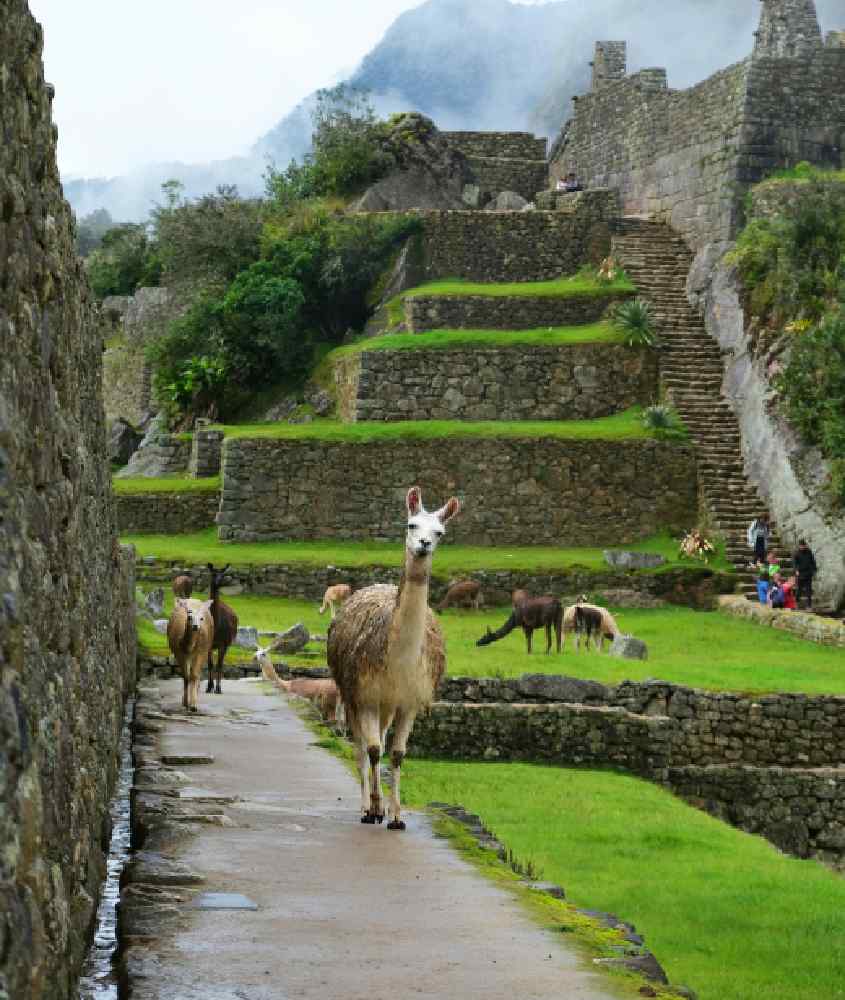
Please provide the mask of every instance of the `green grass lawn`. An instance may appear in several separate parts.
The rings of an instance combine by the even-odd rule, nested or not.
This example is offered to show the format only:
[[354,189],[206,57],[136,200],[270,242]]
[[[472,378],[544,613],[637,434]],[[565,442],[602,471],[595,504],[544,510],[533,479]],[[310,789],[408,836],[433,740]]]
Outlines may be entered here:
[[608,321],[589,325],[569,327],[551,327],[528,330],[436,330],[418,334],[389,334],[379,337],[371,337],[334,350],[324,359],[323,364],[331,364],[334,360],[367,351],[446,350],[465,346],[502,348],[535,347],[552,347],[590,343],[624,343],[623,334]]
[[[500,608],[476,612],[449,610],[440,617],[447,643],[448,671],[452,676],[517,677],[527,673],[564,674],[609,684],[651,678],[707,689],[759,693],[776,691],[845,694],[845,663],[840,650],[813,644],[787,634],[715,612],[707,613],[674,607],[656,610],[615,610],[619,627],[647,641],[650,653],[649,661],[627,661],[592,652],[575,654],[570,637],[563,655],[545,655],[544,633],[534,633],[534,654],[527,654],[522,631],[515,631],[499,642],[480,649],[475,644],[488,627],[496,628],[506,620],[510,609]],[[242,625],[251,625],[263,630],[283,631],[301,620],[313,633],[325,634],[330,618],[318,616],[318,603],[269,597],[241,596],[224,599],[237,611]],[[145,631],[141,639],[151,651],[163,656],[166,651],[165,637]],[[326,648],[319,643],[312,650],[322,654]],[[168,612],[173,597],[168,596]]]
[[[241,565],[287,564],[296,563],[312,566],[334,566],[340,569],[373,566],[399,566],[402,558],[402,542],[349,542],[337,541],[240,543],[219,541],[214,527],[202,531],[177,535],[129,534],[122,536],[121,541],[134,545],[140,555],[195,565],[220,562]],[[455,576],[481,570],[513,570],[542,573],[581,567],[593,570],[611,570],[604,561],[602,548],[522,547],[479,547],[454,545],[447,541],[438,549],[434,566],[437,576]],[[662,554],[667,560],[667,568],[700,568],[702,563],[678,557],[678,540],[667,534],[661,534],[624,546],[608,546],[608,548]],[[712,569],[727,570],[731,569],[724,556],[724,545],[720,543],[715,557],[708,565]],[[397,535],[402,528],[397,524]]]
[[470,282],[458,279],[447,279],[430,282],[405,291],[401,297],[436,296],[530,297],[612,297],[622,293],[632,293],[637,289],[626,276],[609,283],[598,282],[593,276],[580,274],[551,280],[534,282],[489,283]]
[[173,476],[158,478],[137,477],[129,478],[113,478],[113,490],[117,495],[132,494],[156,494],[173,492],[180,493],[215,492],[219,491],[221,487],[221,480],[220,476],[199,479],[184,477]]
[[653,436],[643,425],[641,407],[634,407],[611,416],[592,420],[500,422],[441,421],[365,422],[346,424],[326,418],[303,424],[272,423],[220,425],[215,429],[222,429],[227,439],[259,438],[264,439],[313,440],[347,443],[364,443],[399,440],[429,440],[481,438],[492,439],[542,439],[553,438],[571,440],[616,440],[647,439]]
[[523,863],[531,861],[545,879],[564,885],[568,901],[586,908],[606,910],[635,924],[667,971],[671,982],[693,987],[701,1000],[834,1000],[845,997],[845,936],[842,931],[845,902],[845,880],[815,862],[787,858],[765,841],[736,830],[683,803],[665,791],[644,781],[614,773],[522,764],[466,764],[409,758],[403,768],[403,798],[407,805],[420,807],[434,800],[459,804],[477,814]]

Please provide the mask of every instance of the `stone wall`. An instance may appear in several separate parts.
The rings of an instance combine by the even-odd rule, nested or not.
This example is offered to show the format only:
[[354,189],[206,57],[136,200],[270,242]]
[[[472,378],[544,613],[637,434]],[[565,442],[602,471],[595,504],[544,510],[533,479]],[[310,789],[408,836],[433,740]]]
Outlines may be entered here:
[[845,126],[845,49],[821,46],[820,39],[798,58],[774,58],[764,53],[725,69],[687,91],[668,90],[664,71],[644,70],[580,97],[555,151],[550,170],[552,184],[572,170],[585,185],[614,187],[619,189],[625,214],[645,214],[665,220],[682,233],[694,250],[734,236],[741,220],[746,190],[774,169],[805,160],[824,166],[844,166],[842,137]]
[[737,272],[721,258],[732,244],[719,244],[699,254],[687,287],[694,303],[704,308],[707,331],[722,347],[725,376],[722,390],[737,415],[742,434],[742,448],[746,473],[766,502],[783,540],[795,546],[800,538],[806,538],[817,555],[819,572],[814,582],[814,598],[819,608],[839,608],[845,600],[845,563],[839,554],[845,551],[845,516],[830,501],[826,488],[829,468],[818,450],[805,448],[796,432],[772,405],[773,391],[769,382],[765,357],[757,357],[746,329]]
[[599,322],[614,304],[630,296],[628,292],[604,296],[505,296],[409,295],[404,300],[405,325],[409,332],[416,333],[438,329],[515,330],[582,325]]
[[192,443],[190,439],[176,435],[153,432],[151,436],[146,437],[139,448],[131,457],[129,463],[116,473],[117,479],[144,477],[158,478],[168,476],[177,476],[187,472],[191,457]]
[[[440,573],[435,558],[430,597],[431,605],[440,601],[451,584],[469,575],[481,584],[485,607],[510,605],[513,590],[523,589],[533,594],[556,594],[569,605],[583,592],[602,604],[632,606],[661,606],[663,602],[702,609],[714,609],[718,595],[733,591],[734,577],[730,574],[699,567],[669,569],[654,573],[625,573],[608,570],[592,570],[577,566],[553,572],[539,573],[512,570],[475,570],[457,577]],[[355,590],[378,583],[399,583],[401,547],[397,545],[394,564],[384,566],[375,565],[350,568],[288,564],[233,565],[226,575],[247,593],[321,602],[326,587],[342,582],[348,583]],[[205,564],[191,564],[139,555],[136,560],[136,576],[145,585],[166,585],[179,574],[190,574],[196,581],[204,581],[206,574]]]
[[845,622],[799,611],[778,610],[750,601],[743,596],[724,596],[719,602],[719,609],[733,616],[743,618],[763,626],[790,633],[808,641],[823,645],[845,647]]
[[525,160],[490,157],[469,157],[468,162],[480,190],[493,196],[504,191],[514,191],[528,201],[533,201],[536,193],[546,189],[548,185],[548,163],[544,160]]
[[474,281],[502,282],[546,280],[576,273],[585,264],[600,262],[609,253],[610,241],[609,223],[618,216],[618,200],[614,191],[594,192],[595,197],[581,199],[572,213],[541,211],[517,212],[496,212],[450,211],[421,213],[423,224],[424,267],[427,278],[459,278]]
[[133,560],[118,547],[108,464],[102,388],[102,332],[75,248],[74,220],[62,194],[55,156],[56,137],[51,118],[52,88],[43,81],[42,34],[23,0],[4,0],[0,22],[0,251],[3,271],[0,299],[0,617],[0,995],[15,1000],[68,1000],[76,995],[76,980],[95,915],[109,829],[108,807],[116,776],[125,697],[134,680],[135,658]]
[[193,478],[205,478],[217,476],[220,470],[222,443],[224,435],[222,431],[208,429],[204,426],[199,426],[199,422],[192,436],[190,457],[188,465],[188,473]]
[[335,367],[340,417],[345,421],[371,420],[388,421],[442,419],[447,420],[564,420],[603,417],[639,404],[648,405],[657,394],[657,361],[654,352],[606,344],[575,344],[558,347],[486,347],[443,350],[367,351],[345,357]]
[[115,496],[118,526],[121,534],[151,533],[160,534],[173,534],[193,532],[209,528],[214,525],[220,502],[218,491],[208,492],[121,494]]
[[468,157],[510,158],[528,160],[545,160],[547,155],[547,141],[544,137],[539,138],[528,132],[486,132],[464,131],[446,131],[442,133],[449,143]]
[[560,545],[625,544],[663,530],[683,530],[697,521],[697,480],[692,452],[688,446],[650,440],[604,441],[600,440],[451,438],[440,440],[387,440],[368,442],[338,442],[306,439],[226,439],[223,452],[223,492],[218,522],[220,540],[260,541],[275,539],[398,539],[404,527],[404,498],[409,485],[421,482],[426,500],[441,502],[456,492],[465,499],[465,510],[449,533],[464,544],[556,544]]

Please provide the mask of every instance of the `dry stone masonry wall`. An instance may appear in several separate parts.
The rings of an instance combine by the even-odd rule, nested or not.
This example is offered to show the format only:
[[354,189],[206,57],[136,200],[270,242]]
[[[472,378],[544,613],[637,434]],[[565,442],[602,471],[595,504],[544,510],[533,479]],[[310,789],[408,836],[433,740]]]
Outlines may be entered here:
[[465,348],[454,350],[365,351],[342,359],[335,367],[340,416],[344,421],[461,420],[555,420],[588,419],[607,416],[638,404],[649,404],[657,395],[657,364],[654,352],[603,344],[582,344],[562,347]]
[[446,131],[442,133],[448,142],[467,157],[501,158],[531,160],[545,160],[547,155],[547,139],[539,138],[528,132],[485,132],[463,131]]
[[572,297],[554,296],[487,296],[429,295],[419,294],[406,297],[404,301],[405,324],[409,332],[416,333],[439,329],[516,330],[590,324],[600,321],[616,303],[629,296],[625,292],[613,295]]
[[160,534],[175,534],[199,531],[213,527],[219,507],[220,500],[218,491],[207,492],[119,494],[115,497],[118,525],[121,534],[149,533]]
[[95,914],[109,828],[108,806],[116,776],[125,695],[135,677],[133,558],[118,546],[110,480],[101,382],[102,336],[75,248],[72,214],[63,198],[55,157],[56,134],[51,119],[52,88],[43,81],[42,34],[23,0],[5,0],[0,6],[0,252],[4,265],[0,293],[0,597],[0,942],[0,996],[21,1000],[70,1000]]
[[555,544],[559,545],[624,544],[664,530],[686,529],[697,520],[697,481],[692,453],[687,446],[650,440],[607,441],[603,440],[448,438],[440,440],[394,440],[346,443],[316,440],[229,439],[224,443],[222,501],[218,521],[221,540],[258,541],[276,539],[397,539],[401,530],[405,491],[409,482],[424,482],[428,496],[445,497],[457,492],[465,498],[465,509],[451,534],[465,544]]

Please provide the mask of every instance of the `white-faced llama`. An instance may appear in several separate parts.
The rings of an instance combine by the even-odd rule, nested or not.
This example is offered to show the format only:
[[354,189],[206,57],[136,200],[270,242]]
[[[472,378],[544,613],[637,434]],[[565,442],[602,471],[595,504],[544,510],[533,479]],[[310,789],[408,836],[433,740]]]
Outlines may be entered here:
[[446,664],[445,648],[440,627],[428,604],[429,587],[433,553],[444,534],[446,523],[460,512],[460,502],[454,497],[435,513],[424,510],[419,487],[412,487],[407,494],[408,521],[405,545],[405,564],[400,586],[376,585],[358,591],[342,605],[328,632],[327,659],[346,710],[347,722],[357,748],[361,783],[361,823],[382,823],[384,816],[380,778],[380,761],[388,728],[393,725],[391,753],[392,777],[388,829],[405,830],[400,803],[400,770],[416,715],[430,705]]

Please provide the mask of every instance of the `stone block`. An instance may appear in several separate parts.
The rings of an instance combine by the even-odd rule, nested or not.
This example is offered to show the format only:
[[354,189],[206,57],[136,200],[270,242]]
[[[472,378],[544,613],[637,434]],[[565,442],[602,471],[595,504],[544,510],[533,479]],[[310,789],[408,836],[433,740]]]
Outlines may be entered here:
[[661,555],[653,553],[617,550],[605,550],[603,556],[606,563],[613,568],[623,570],[633,570],[652,569],[666,564],[666,559]]
[[615,637],[610,649],[610,655],[618,658],[644,660],[648,659],[648,649],[646,643],[629,635],[620,634]]

